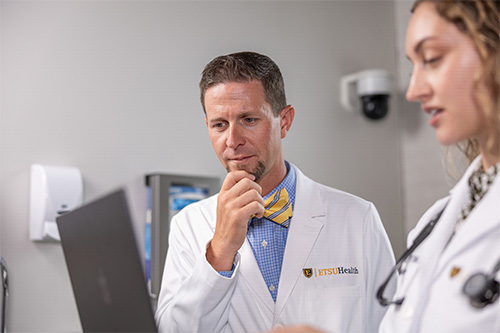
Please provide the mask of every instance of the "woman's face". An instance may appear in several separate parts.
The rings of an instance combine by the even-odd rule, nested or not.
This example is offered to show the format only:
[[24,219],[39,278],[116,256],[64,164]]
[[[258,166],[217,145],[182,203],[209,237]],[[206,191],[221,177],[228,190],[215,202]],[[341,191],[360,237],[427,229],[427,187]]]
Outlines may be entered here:
[[429,124],[435,128],[438,141],[444,145],[450,145],[472,138],[477,138],[480,143],[486,141],[487,133],[487,120],[478,105],[474,87],[474,79],[481,68],[481,60],[471,38],[462,32],[453,24],[442,18],[437,12],[433,3],[429,2],[423,2],[416,9],[408,25],[406,37],[406,54],[413,65],[413,69],[406,97],[410,101],[421,102],[423,111],[430,115]]

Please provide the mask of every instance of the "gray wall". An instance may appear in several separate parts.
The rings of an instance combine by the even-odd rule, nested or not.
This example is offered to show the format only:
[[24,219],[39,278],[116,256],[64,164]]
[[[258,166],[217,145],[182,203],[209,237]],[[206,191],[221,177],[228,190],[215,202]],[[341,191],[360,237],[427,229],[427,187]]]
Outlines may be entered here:
[[[79,166],[84,176],[85,202],[119,186],[127,186],[140,241],[145,207],[144,174],[155,171],[224,177],[225,172],[213,152],[207,136],[198,96],[197,84],[203,65],[217,55],[242,50],[254,50],[271,56],[280,66],[285,77],[288,101],[296,108],[295,122],[284,144],[285,156],[313,179],[334,187],[351,192],[375,203],[387,229],[396,253],[402,253],[407,226],[416,223],[414,216],[429,204],[415,195],[423,186],[407,191],[417,170],[412,157],[405,151],[405,144],[416,150],[426,146],[414,140],[420,130],[406,128],[415,121],[403,114],[397,65],[401,56],[395,46],[401,27],[397,17],[401,7],[390,1],[239,1],[235,2],[113,1],[1,1],[1,96],[0,253],[9,263],[11,283],[9,330],[15,332],[68,332],[81,330],[60,244],[29,242],[29,171],[32,163]],[[370,68],[381,68],[390,71],[397,80],[389,117],[377,123],[368,121],[359,114],[350,114],[341,109],[339,98],[339,81],[342,75]]]

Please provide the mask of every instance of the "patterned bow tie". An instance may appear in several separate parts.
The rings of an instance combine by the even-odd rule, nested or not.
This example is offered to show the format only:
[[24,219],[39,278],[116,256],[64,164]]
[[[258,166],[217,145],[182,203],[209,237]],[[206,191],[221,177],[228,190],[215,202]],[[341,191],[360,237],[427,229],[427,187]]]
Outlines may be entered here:
[[264,205],[265,207],[264,217],[272,221],[285,227],[289,227],[289,220],[292,216],[292,208],[288,193],[284,187],[279,191],[275,191],[277,192],[266,200]]

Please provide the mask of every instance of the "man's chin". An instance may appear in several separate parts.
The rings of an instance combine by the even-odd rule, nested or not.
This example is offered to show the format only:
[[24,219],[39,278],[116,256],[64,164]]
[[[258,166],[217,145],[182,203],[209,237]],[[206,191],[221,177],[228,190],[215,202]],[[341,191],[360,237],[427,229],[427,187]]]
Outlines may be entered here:
[[245,164],[230,164],[226,166],[226,170],[229,172],[243,170],[250,174],[254,175],[255,177],[255,181],[257,182],[261,177],[264,174],[265,168],[264,162],[258,161],[256,166],[253,166]]
[[226,167],[227,172],[231,172],[243,170],[251,174],[254,173],[251,171],[255,168],[253,167],[248,165],[238,164],[231,164],[227,166]]

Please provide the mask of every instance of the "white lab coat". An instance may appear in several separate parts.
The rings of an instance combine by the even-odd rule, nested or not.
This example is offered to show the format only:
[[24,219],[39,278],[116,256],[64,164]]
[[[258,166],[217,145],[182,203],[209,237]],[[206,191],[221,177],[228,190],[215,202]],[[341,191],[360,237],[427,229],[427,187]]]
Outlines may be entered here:
[[[467,201],[469,191],[468,180],[471,174],[480,163],[480,156],[471,165],[462,178],[450,192],[450,196],[436,202],[423,216],[413,231],[408,236],[408,247],[427,223],[448,204],[439,221],[430,235],[415,251],[404,268],[404,272],[399,277],[397,290],[394,299],[405,298],[401,306],[391,305],[381,324],[380,332],[500,332],[500,300],[482,309],[473,308],[462,291],[463,285],[470,275],[478,272],[489,273],[500,258],[500,176],[496,176],[492,186],[472,211],[446,248],[445,246],[452,234],[453,230],[462,208]],[[452,277],[453,268],[461,270]]]
[[[389,241],[374,205],[355,196],[315,183],[295,168],[297,173],[297,190],[294,213],[287,240],[276,304],[273,300],[261,274],[248,240],[245,241],[236,257],[233,277],[227,278],[220,276],[205,259],[206,248],[214,233],[216,217],[216,196],[190,205],[173,218],[170,231],[169,246],[156,315],[160,332],[261,332],[269,330],[278,325],[309,324],[331,331],[340,332],[376,331],[385,311],[375,300],[376,289],[395,262]],[[302,269],[312,269],[312,276],[307,278]],[[350,274],[340,274],[338,267],[349,269]]]

